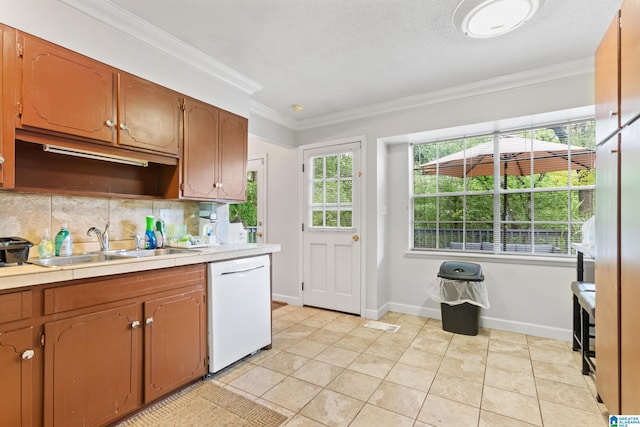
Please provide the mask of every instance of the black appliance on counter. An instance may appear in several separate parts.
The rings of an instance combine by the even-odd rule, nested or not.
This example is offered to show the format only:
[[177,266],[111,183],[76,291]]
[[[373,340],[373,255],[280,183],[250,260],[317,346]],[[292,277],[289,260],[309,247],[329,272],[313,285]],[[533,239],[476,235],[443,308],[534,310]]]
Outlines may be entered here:
[[0,266],[6,266],[15,264],[21,265],[29,258],[29,249],[34,245],[29,241],[19,237],[0,237]]

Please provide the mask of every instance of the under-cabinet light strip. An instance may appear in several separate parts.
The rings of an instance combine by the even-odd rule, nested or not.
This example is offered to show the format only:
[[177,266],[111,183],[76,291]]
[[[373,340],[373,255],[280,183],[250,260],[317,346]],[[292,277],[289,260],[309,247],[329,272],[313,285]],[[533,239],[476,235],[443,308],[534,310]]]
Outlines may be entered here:
[[75,149],[45,144],[43,146],[43,150],[47,152],[91,159],[106,161],[123,164],[145,167],[147,167],[148,163],[147,161],[130,158],[122,156],[93,152],[79,149]]

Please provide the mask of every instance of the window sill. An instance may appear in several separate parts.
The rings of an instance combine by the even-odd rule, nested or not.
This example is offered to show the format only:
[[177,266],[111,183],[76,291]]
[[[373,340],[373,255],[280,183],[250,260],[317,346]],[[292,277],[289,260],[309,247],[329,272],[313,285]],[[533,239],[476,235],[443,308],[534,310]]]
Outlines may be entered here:
[[502,264],[536,265],[545,266],[576,267],[576,258],[572,256],[553,257],[537,255],[529,255],[525,256],[519,255],[502,255],[469,252],[414,250],[409,250],[404,253],[404,258],[439,259],[461,260],[474,261],[483,261]]

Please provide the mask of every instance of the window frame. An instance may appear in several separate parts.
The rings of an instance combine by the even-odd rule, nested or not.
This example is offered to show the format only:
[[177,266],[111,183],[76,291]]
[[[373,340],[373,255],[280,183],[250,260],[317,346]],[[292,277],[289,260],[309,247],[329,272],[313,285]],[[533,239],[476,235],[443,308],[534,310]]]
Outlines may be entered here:
[[[427,144],[441,144],[449,142],[463,142],[466,150],[468,140],[475,138],[490,138],[494,145],[494,154],[497,150],[495,144],[503,135],[526,133],[532,140],[536,131],[554,128],[582,125],[592,127],[593,136],[585,147],[593,150],[591,168],[585,170],[595,172],[595,119],[591,117],[584,117],[577,120],[566,120],[553,123],[540,124],[512,129],[502,129],[470,135],[453,136],[443,140],[433,139],[408,144],[409,158],[409,185],[410,189],[409,230],[409,251],[415,253],[425,252],[468,253],[505,256],[515,255],[566,257],[576,255],[571,243],[576,242],[575,236],[580,234],[580,227],[588,218],[581,220],[573,220],[572,197],[579,197],[579,191],[591,191],[591,200],[590,213],[595,215],[595,181],[588,185],[576,185],[569,162],[567,160],[567,185],[555,186],[535,187],[532,175],[522,175],[530,179],[529,186],[515,189],[503,188],[500,171],[500,158],[493,155],[493,189],[482,191],[469,190],[467,184],[469,176],[462,180],[463,191],[440,192],[438,178],[446,175],[435,172],[435,193],[417,193],[415,180],[417,164],[415,158],[416,154],[415,147]],[[530,225],[522,234],[529,233],[528,251],[518,252],[512,247],[508,248],[502,237],[503,230],[507,230],[505,225],[516,224],[502,217],[502,198],[511,194],[527,194],[530,199],[530,220],[518,222]],[[493,210],[490,233],[493,241],[489,243],[491,250],[480,244],[467,241],[468,224],[480,222],[467,218],[467,197],[493,195]],[[443,247],[440,242],[441,226],[444,221],[439,218],[439,204],[444,197],[462,197],[462,209],[461,230],[463,238],[461,248]],[[423,223],[434,222],[436,243],[431,246],[417,246],[416,200],[435,199],[436,220]],[[535,196],[552,192],[559,194],[567,192],[567,220],[535,220]],[[536,244],[536,230],[544,230],[543,225],[551,229],[555,226],[566,229],[565,244],[560,248],[553,247],[553,253],[547,252],[549,248]],[[569,137],[565,144],[573,145],[573,139]],[[447,224],[456,222],[449,219]]]

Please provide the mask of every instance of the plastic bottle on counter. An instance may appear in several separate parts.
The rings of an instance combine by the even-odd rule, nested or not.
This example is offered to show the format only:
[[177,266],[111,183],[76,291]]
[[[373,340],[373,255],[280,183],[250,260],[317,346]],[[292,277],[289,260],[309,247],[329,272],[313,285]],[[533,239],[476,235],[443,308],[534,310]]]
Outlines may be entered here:
[[159,249],[165,248],[167,242],[166,241],[165,224],[163,220],[158,220],[156,223],[156,229],[155,233],[156,239],[156,248],[161,248]]
[[57,234],[55,238],[55,256],[72,256],[72,242],[70,234],[67,223],[63,223],[60,230]]
[[155,249],[157,244],[155,235],[154,230],[154,216],[147,216],[146,219],[145,243],[145,249]]
[[54,243],[51,238],[50,232],[47,227],[44,231],[42,239],[38,245],[38,253],[40,258],[49,258],[53,256],[55,252],[55,248]]

